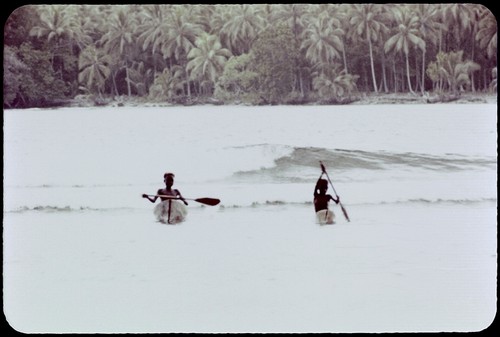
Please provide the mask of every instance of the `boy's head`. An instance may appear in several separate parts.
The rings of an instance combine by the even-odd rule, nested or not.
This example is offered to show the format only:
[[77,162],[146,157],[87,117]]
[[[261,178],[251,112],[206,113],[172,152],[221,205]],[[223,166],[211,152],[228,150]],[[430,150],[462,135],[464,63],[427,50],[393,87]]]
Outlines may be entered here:
[[164,182],[165,182],[167,186],[172,186],[173,184],[174,179],[175,175],[172,173],[165,173],[164,176]]
[[318,182],[317,186],[320,191],[322,192],[326,192],[328,188],[328,181],[324,179],[320,179]]

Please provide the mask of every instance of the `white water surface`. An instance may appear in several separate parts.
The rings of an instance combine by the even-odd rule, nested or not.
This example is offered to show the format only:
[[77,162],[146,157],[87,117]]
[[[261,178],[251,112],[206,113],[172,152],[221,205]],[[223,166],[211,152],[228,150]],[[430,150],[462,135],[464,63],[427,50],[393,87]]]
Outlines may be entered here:
[[[118,107],[9,110],[4,111],[4,313],[12,327],[23,332],[377,332],[479,331],[488,327],[496,313],[497,106],[492,104],[281,106],[265,107],[221,106],[163,107]],[[175,172],[175,185],[187,198],[220,197],[221,205],[206,208],[190,200],[188,221],[172,227],[154,222],[153,205],[141,197],[142,193],[154,194],[163,184],[163,172]],[[338,219],[334,226],[315,225],[311,193],[320,174],[319,160],[323,161],[352,222],[347,222],[337,206],[332,206]]]

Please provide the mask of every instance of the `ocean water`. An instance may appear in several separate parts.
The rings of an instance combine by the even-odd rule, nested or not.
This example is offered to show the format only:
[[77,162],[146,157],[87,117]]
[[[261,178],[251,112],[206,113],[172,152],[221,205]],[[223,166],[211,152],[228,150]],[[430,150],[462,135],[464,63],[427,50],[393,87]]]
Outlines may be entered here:
[[163,172],[176,173],[175,186],[187,197],[196,198],[205,196],[221,198],[221,206],[246,206],[276,202],[285,203],[310,203],[315,182],[321,173],[318,161],[324,162],[336,190],[344,204],[420,203],[462,203],[496,202],[497,140],[495,105],[470,105],[316,106],[242,107],[238,106],[89,108],[7,110],[4,116],[4,210],[8,212],[39,210],[102,210],[119,208],[128,209],[150,207],[139,197],[143,193],[154,193],[163,186]]
[[[497,244],[497,106],[489,104],[286,106],[260,107],[229,106],[77,108],[4,110],[4,314],[15,329],[26,332],[385,332],[478,331],[486,328],[496,314]],[[187,222],[172,227],[155,222],[152,204],[140,196],[144,193],[152,194],[164,186],[163,172],[175,172],[175,185],[186,198],[212,197],[221,199],[221,204],[210,208],[190,200]],[[316,225],[311,196],[321,172],[318,161],[322,160],[351,220],[348,224],[337,206],[331,205],[337,216],[335,226]]]

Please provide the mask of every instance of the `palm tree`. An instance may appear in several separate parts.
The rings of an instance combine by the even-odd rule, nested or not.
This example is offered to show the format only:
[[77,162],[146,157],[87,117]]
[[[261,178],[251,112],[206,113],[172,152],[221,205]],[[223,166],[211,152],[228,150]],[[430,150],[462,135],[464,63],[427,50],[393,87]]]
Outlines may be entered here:
[[313,65],[317,63],[330,63],[337,59],[341,59],[341,54],[340,53],[344,48],[341,37],[345,32],[341,29],[336,27],[340,27],[340,22],[336,19],[329,16],[327,12],[322,12],[317,19],[312,20],[304,31],[304,39],[301,46],[306,52],[306,57]]
[[352,75],[347,73],[345,69],[340,70],[340,65],[336,64],[335,65],[328,67],[326,71],[323,70],[313,73],[313,87],[318,93],[321,99],[327,102],[342,102],[345,96],[351,97],[352,92],[357,91],[356,82],[359,77],[358,75]]
[[[424,41],[429,41],[436,45],[437,43],[438,35],[441,28],[442,24],[438,22],[438,9],[435,5],[425,4],[420,4],[415,6],[415,12],[418,16],[419,20],[419,31],[421,36]],[[426,46],[422,51],[423,55],[422,60],[422,66],[421,91],[423,95],[425,88],[425,74],[427,43]]]
[[[477,33],[477,23],[479,20],[481,10],[483,6],[475,4],[462,4],[459,3],[455,4],[448,4],[446,7],[446,14],[449,19],[451,30],[453,32],[456,46],[453,50],[462,50],[467,51],[466,55],[470,55],[470,58],[473,62],[475,58],[475,37]],[[474,73],[471,74],[472,91],[475,91]]]
[[176,5],[170,8],[166,27],[167,31],[166,38],[162,45],[162,52],[165,58],[173,57],[179,62],[186,55],[194,45],[195,39],[203,32],[200,26],[195,22],[193,22],[189,12],[190,8]]
[[[479,17],[476,28],[476,33],[474,39],[478,44],[478,46],[482,52],[481,53],[484,65],[483,78],[483,88],[491,88],[491,84],[487,83],[492,80],[496,81],[497,50],[497,22],[493,14],[485,7],[481,7],[479,13]],[[490,77],[490,75],[494,73],[487,70],[493,68],[495,69],[495,77]]]
[[[45,37],[49,44],[53,42],[53,47],[51,48],[52,54],[52,68],[55,64],[55,57],[65,54],[59,50],[61,47],[61,42],[65,39],[69,40],[73,38],[74,30],[74,16],[71,15],[70,6],[64,5],[45,5],[40,7],[40,25],[32,28],[29,34],[38,38]],[[64,63],[65,62],[61,61],[59,71],[60,78],[62,78]]]
[[494,67],[491,72],[492,74],[492,80],[489,86],[490,90],[492,91],[496,91],[497,89],[497,67]]
[[293,33],[296,40],[298,40],[301,33],[305,25],[304,20],[307,8],[305,4],[280,4],[282,5],[277,5],[276,10],[272,12],[271,19],[273,21],[282,21],[287,22]]
[[[481,68],[478,64],[472,61],[463,61],[463,51],[456,52],[451,52],[447,53],[439,52],[436,57],[436,62],[430,62],[427,72],[434,82],[441,78],[445,79],[448,85],[448,89],[452,91],[454,95],[458,94],[460,88],[465,85],[470,85],[470,75],[473,71],[477,71]],[[436,76],[437,73],[440,76]]]
[[73,27],[74,31],[74,36],[75,42],[79,49],[79,50],[83,50],[88,46],[93,44],[94,42],[93,36],[96,34],[95,32],[98,25],[99,25],[98,21],[99,13],[97,6],[85,5],[80,6],[75,6],[71,8],[74,10],[74,18],[75,18]]
[[221,44],[217,36],[204,33],[196,39],[195,43],[196,47],[191,50],[188,55],[189,62],[187,64],[187,69],[190,73],[192,79],[198,78],[207,79],[209,83],[214,84],[217,78],[222,72],[224,70],[224,66],[228,58],[231,57],[231,53],[228,49],[222,48]]
[[261,14],[260,8],[253,5],[243,4],[245,5],[236,5],[229,7],[231,12],[229,20],[222,26],[221,33],[227,37],[230,49],[234,55],[240,55],[249,51],[258,34],[263,28],[265,22]]
[[229,5],[217,5],[214,10],[210,18],[210,30],[208,30],[209,34],[218,35],[221,42],[224,47],[230,49],[230,44],[229,39],[222,29],[222,28],[231,18],[231,10]]
[[409,58],[410,44],[416,45],[422,50],[424,50],[426,46],[424,40],[418,36],[419,32],[418,26],[419,22],[419,18],[406,8],[395,8],[393,12],[396,23],[398,25],[397,30],[394,35],[387,40],[384,46],[384,51],[388,53],[394,50],[396,52],[403,52],[406,59],[406,65],[408,85],[410,92],[414,93],[411,84],[410,77]]
[[455,4],[446,4],[444,7],[444,12],[443,14],[447,23],[450,28],[450,33],[452,33],[457,45],[464,43],[470,43],[464,38],[467,34],[466,33],[471,30],[473,23],[474,16],[473,13],[473,8],[477,5],[469,4],[453,3]]
[[347,33],[349,25],[349,18],[347,12],[349,9],[349,5],[344,4],[336,5],[331,5],[327,8],[329,8],[329,12],[331,16],[336,18],[338,23],[336,27],[342,29],[342,34],[340,37],[342,41],[343,46],[342,50],[343,54],[344,68],[347,73],[350,71],[348,71],[346,51],[345,45],[346,46]]
[[168,68],[164,68],[162,73],[157,74],[154,80],[154,83],[150,86],[149,91],[149,99],[157,101],[163,101],[171,99],[178,94],[177,93],[183,91],[182,84],[182,80],[181,78],[184,71],[178,66],[173,66],[171,70]]
[[161,50],[164,58],[174,57],[185,70],[185,76],[188,97],[192,96],[191,95],[188,71],[185,68],[187,62],[187,56],[190,50],[194,47],[194,43],[197,37],[203,32],[200,26],[195,22],[192,23],[188,7],[180,6],[173,6],[169,12],[169,20],[167,24],[167,29],[166,38],[162,43]]
[[133,46],[135,36],[134,34],[137,28],[137,22],[134,16],[129,14],[127,6],[125,9],[121,8],[110,17],[108,23],[108,30],[101,38],[100,42],[104,47],[107,52],[111,55],[116,55],[121,61],[125,69],[127,86],[129,97],[131,94],[131,88],[129,74],[129,60]]
[[[294,36],[294,40],[293,42],[296,49],[299,50],[301,45],[301,36],[306,24],[305,20],[307,12],[308,5],[302,4],[282,4],[274,6],[270,18],[269,18],[271,22],[286,22],[289,26]],[[304,88],[303,71],[305,67],[303,59],[305,58],[301,54],[297,52],[297,58],[294,60],[296,72],[296,82],[298,84],[302,97],[304,96]]]
[[[472,61],[462,61],[463,53],[464,52],[460,51],[456,53],[450,53],[452,58],[449,63],[451,72],[447,78],[450,86],[455,94],[456,94],[461,87],[465,85],[470,87],[471,83],[471,75],[472,73],[481,69],[480,65]],[[445,71],[448,71],[447,67]]]
[[168,26],[167,15],[167,7],[159,5],[146,5],[139,14],[141,22],[138,26],[138,42],[141,43],[143,51],[149,51],[153,61],[153,69],[155,73],[157,72],[163,57],[161,51],[167,39]]
[[91,92],[97,91],[101,98],[105,82],[108,78],[111,72],[110,68],[111,60],[110,55],[106,54],[101,50],[92,45],[87,47],[80,53],[79,60],[79,72],[78,79],[85,89]]
[[355,4],[351,6],[349,14],[351,18],[349,22],[355,33],[359,38],[364,39],[368,42],[372,77],[374,92],[378,92],[374,65],[373,48],[372,44],[378,41],[378,37],[384,32],[388,30],[382,21],[384,20],[383,13],[383,5],[373,4]]
[[72,34],[72,19],[67,12],[68,7],[63,5],[45,5],[40,7],[40,26],[34,26],[30,32],[30,36],[36,36],[37,38],[46,37],[49,43],[53,40],[58,43],[60,39]]
[[497,22],[494,16],[490,11],[486,9],[483,13],[478,25],[478,29],[477,34],[475,38],[479,43],[479,47],[486,51],[488,58],[492,59],[496,59],[497,49]]
[[142,42],[142,48],[145,52],[151,45],[152,52],[153,54],[161,48],[164,36],[167,29],[166,23],[167,23],[165,11],[165,7],[158,5],[145,5],[140,14],[142,21],[138,28],[139,33],[139,41]]

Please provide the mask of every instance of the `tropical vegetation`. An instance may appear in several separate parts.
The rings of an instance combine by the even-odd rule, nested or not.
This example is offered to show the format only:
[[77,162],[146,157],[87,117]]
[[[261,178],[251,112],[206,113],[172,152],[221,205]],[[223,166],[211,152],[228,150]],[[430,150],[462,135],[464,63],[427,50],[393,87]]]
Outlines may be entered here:
[[419,95],[434,93],[486,92],[496,90],[497,58],[497,24],[494,15],[481,4],[322,4],[196,5],[31,5],[18,8],[8,18],[4,31],[4,108],[45,106],[67,101],[83,95],[101,101],[124,97],[147,101],[191,104],[201,102],[263,104],[296,104],[312,102],[346,103],[365,93],[401,93]]

